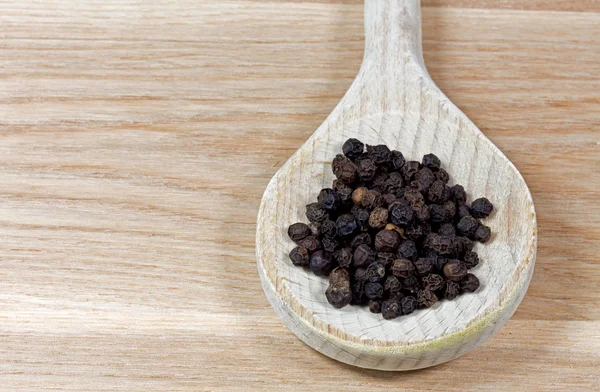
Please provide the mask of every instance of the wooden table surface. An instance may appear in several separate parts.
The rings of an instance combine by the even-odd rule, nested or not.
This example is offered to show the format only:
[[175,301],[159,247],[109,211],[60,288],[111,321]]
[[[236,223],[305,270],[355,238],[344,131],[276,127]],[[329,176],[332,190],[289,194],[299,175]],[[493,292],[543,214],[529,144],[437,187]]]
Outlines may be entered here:
[[423,0],[424,56],[432,77],[447,94],[518,167],[531,188],[539,219],[539,245],[536,269],[525,300],[503,330],[478,349],[457,360],[429,369],[405,373],[372,372],[337,363],[307,347],[284,327],[266,300],[257,275],[254,251],[255,221],[260,198],[270,177],[313,132],[340,99],[358,71],[363,53],[362,0],[272,1],[53,1],[0,2],[0,390],[5,391],[362,391],[388,388],[430,391],[596,391],[600,389],[600,5],[599,1]]

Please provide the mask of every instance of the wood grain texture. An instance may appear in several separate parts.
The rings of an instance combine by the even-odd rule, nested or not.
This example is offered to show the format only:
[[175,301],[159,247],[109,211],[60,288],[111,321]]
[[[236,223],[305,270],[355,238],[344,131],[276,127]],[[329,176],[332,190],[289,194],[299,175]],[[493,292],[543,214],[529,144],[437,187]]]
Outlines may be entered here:
[[[465,354],[484,342],[508,321],[525,294],[534,268],[537,239],[536,217],[530,192],[518,170],[437,87],[426,71],[422,56],[420,0],[371,0],[365,3],[365,52],[360,71],[342,100],[308,140],[279,170],[266,188],[258,214],[256,248],[258,269],[265,294],[277,313],[293,333],[310,346],[330,357],[355,366],[377,370],[404,371],[434,366]],[[453,302],[442,301],[430,308],[389,322],[363,308],[352,306],[334,310],[324,296],[328,280],[292,265],[287,254],[296,245],[288,238],[287,227],[294,222],[306,221],[305,206],[315,200],[318,190],[332,186],[331,159],[340,151],[344,142],[351,137],[360,139],[368,145],[384,144],[404,153],[407,160],[421,160],[424,154],[434,152],[451,175],[451,183],[465,184],[470,201],[483,195],[495,203],[495,212],[486,222],[495,234],[486,246],[475,247],[483,262],[474,270],[481,282],[481,289],[474,295],[461,296]]]
[[600,272],[599,137],[600,126],[598,13],[432,8],[423,8],[424,58],[434,81],[518,167],[532,190],[538,216],[539,243],[536,267],[527,296],[506,327],[485,344],[460,359],[430,369],[400,374],[360,370],[320,356],[287,331],[263,296],[255,266],[254,243],[256,213],[264,187],[283,162],[303,144],[339,101],[357,73],[362,59],[362,4],[290,4],[254,2],[48,2],[0,2],[0,211],[0,390],[131,391],[365,390],[369,389],[589,391],[599,389]]

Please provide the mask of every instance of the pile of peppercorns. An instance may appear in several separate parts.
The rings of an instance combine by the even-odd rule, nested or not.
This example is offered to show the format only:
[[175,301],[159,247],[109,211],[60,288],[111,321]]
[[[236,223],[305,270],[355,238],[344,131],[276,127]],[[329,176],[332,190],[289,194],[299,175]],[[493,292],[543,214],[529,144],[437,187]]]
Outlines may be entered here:
[[336,177],[331,188],[321,189],[316,202],[306,206],[306,215],[311,224],[295,223],[288,228],[288,235],[298,245],[288,254],[294,265],[308,267],[317,276],[329,276],[329,285],[325,294],[329,303],[338,309],[349,304],[367,305],[372,313],[382,313],[383,318],[391,319],[414,312],[418,308],[429,308],[442,298],[453,300],[462,292],[472,293],[480,287],[478,278],[467,271],[479,264],[478,254],[473,251],[474,240],[484,243],[490,239],[490,228],[480,223],[479,218],[486,218],[493,211],[493,205],[485,198],[480,198],[467,205],[467,194],[461,185],[448,186],[449,175],[441,166],[439,158],[432,154],[425,155],[421,162],[406,160],[400,151],[391,151],[386,145],[366,146],[357,139],[348,139],[343,145],[343,154],[337,154],[332,163],[333,172]]

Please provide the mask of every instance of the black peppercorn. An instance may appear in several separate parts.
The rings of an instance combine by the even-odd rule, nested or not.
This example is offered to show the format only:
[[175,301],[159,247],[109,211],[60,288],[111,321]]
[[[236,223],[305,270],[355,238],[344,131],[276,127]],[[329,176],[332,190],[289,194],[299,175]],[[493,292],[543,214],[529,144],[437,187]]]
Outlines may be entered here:
[[433,170],[436,170],[440,169],[441,163],[439,158],[435,155],[430,153],[423,156],[422,163],[423,166]]
[[337,155],[332,164],[333,172],[337,179],[346,184],[351,184],[355,182],[358,177],[357,168],[355,164],[346,157],[341,154]]
[[395,173],[391,173],[384,183],[383,188],[385,192],[396,195],[400,191],[404,185],[403,177],[398,173],[394,172]]
[[474,275],[469,273],[460,281],[460,286],[461,290],[465,292],[472,293],[476,291],[479,287],[480,283],[478,278]]
[[289,257],[293,264],[297,266],[308,266],[309,264],[309,253],[307,249],[303,247],[299,246],[297,246],[290,252]]
[[351,214],[355,217],[358,226],[361,231],[365,231],[368,230],[369,226],[368,225],[370,217],[370,213],[368,210],[354,206],[351,210]]
[[478,218],[486,218],[490,215],[493,210],[493,206],[491,202],[486,198],[478,198],[472,202],[471,207],[471,213],[473,217]]
[[439,290],[443,288],[445,284],[445,279],[441,276],[437,274],[430,274],[423,277],[422,280],[423,285],[426,289],[431,291],[435,291]]
[[420,281],[414,276],[410,276],[402,280],[403,289],[412,293],[416,293],[419,290],[420,286]]
[[448,261],[443,269],[444,276],[448,279],[454,281],[459,281],[463,279],[467,274],[467,269],[464,263],[458,260],[452,260]]
[[484,225],[480,225],[476,230],[473,236],[473,239],[479,242],[484,243],[488,242],[491,236],[491,232],[490,228]]
[[330,304],[337,308],[341,308],[349,304],[352,299],[352,295],[349,271],[343,268],[336,268],[329,274],[329,286],[326,291],[326,298]]
[[459,295],[460,289],[459,284],[450,280],[446,280],[446,285],[444,291],[444,297],[448,300],[453,300]]
[[400,278],[407,278],[413,275],[415,271],[415,267],[411,261],[406,259],[398,259],[394,261],[391,270],[392,274]]
[[289,226],[288,231],[288,235],[291,240],[295,242],[297,242],[305,238],[311,234],[311,231],[308,225],[299,222],[293,224]]
[[424,167],[415,174],[415,180],[417,184],[417,188],[421,192],[427,192],[431,186],[436,180],[434,173],[428,167]]
[[393,253],[385,252],[378,252],[377,257],[377,261],[383,265],[386,269],[390,269],[392,265],[396,258],[394,254]]
[[371,181],[375,177],[377,170],[377,166],[373,160],[366,158],[368,159],[362,159],[358,162],[357,167],[357,171],[358,175],[362,181]]
[[444,182],[440,180],[436,180],[431,186],[428,191],[428,198],[432,203],[441,204],[448,200],[449,196],[448,187]]
[[398,248],[396,253],[397,257],[401,259],[405,259],[413,261],[417,260],[418,256],[418,253],[415,242],[411,240],[407,240],[402,242]]
[[344,214],[339,216],[336,222],[336,227],[338,235],[345,237],[353,234],[357,229],[357,222],[352,214]]
[[381,313],[382,302],[375,300],[370,300],[368,305],[371,313]]
[[327,219],[328,220],[324,220],[321,224],[321,234],[326,237],[333,238],[337,237],[337,231],[335,222],[331,220]]
[[412,296],[406,296],[400,300],[403,315],[407,315],[413,313],[417,308],[418,303],[416,298]]
[[350,138],[343,144],[342,148],[343,154],[347,157],[352,160],[356,159],[362,155],[364,151],[364,144],[359,140],[354,138]]
[[321,190],[318,196],[318,203],[322,206],[325,211],[332,213],[338,209],[341,204],[341,200],[339,196],[332,188],[326,188]]
[[311,255],[309,267],[314,274],[318,276],[325,276],[329,274],[332,269],[333,265],[331,254],[323,251],[324,250],[318,250]]
[[444,169],[440,168],[435,174],[436,179],[439,180],[440,180],[446,184],[447,184],[450,178],[449,179],[449,175]]
[[391,275],[386,278],[384,282],[384,291],[393,293],[398,292],[401,290],[402,286],[400,280],[395,276]]
[[400,171],[403,177],[406,182],[410,182],[418,171],[419,171],[420,167],[420,163],[416,161],[407,161],[403,166]]
[[312,253],[320,249],[322,249],[322,244],[320,240],[319,240],[317,236],[313,236],[311,235],[298,242],[299,245],[305,248],[310,252],[308,253]]
[[362,233],[358,234],[351,240],[350,245],[353,249],[355,249],[364,244],[366,245],[370,245],[372,241],[371,236],[367,233]]
[[306,206],[306,215],[309,221],[312,222],[321,222],[328,218],[328,215],[324,208],[318,203],[311,203]]
[[352,298],[352,299],[351,303],[358,305],[362,305],[365,301],[366,298],[364,294],[364,285],[361,281],[356,281],[351,284]]
[[414,219],[414,215],[411,207],[407,204],[399,202],[397,202],[389,207],[389,214],[391,222],[396,225],[401,226],[406,226],[410,224]]
[[474,235],[477,229],[480,225],[478,221],[474,217],[470,216],[466,216],[461,218],[456,227],[458,232],[463,235],[470,237]]
[[467,269],[469,269],[473,268],[479,264],[479,260],[478,255],[476,252],[471,251],[467,251],[464,255],[464,263]]
[[389,230],[382,230],[378,232],[375,238],[375,247],[378,251],[387,252],[394,252],[400,243],[401,239],[397,232]]
[[402,153],[398,151],[395,150],[391,152],[391,158],[392,156],[391,163],[391,169],[397,171],[401,169],[404,165],[406,161]]
[[366,147],[367,153],[369,156],[377,165],[381,165],[389,163],[391,161],[392,157],[391,151],[389,149],[386,145],[379,145],[373,146],[367,145]]
[[378,207],[382,207],[384,204],[384,199],[380,192],[379,192],[375,190],[369,190],[364,197],[362,201],[363,207],[369,210],[371,210]]
[[367,280],[371,282],[380,282],[384,277],[386,272],[385,268],[382,264],[377,262],[373,262],[367,267],[366,272],[367,276]]
[[430,231],[430,226],[425,223],[419,224],[414,222],[405,229],[405,234],[408,239],[415,241],[420,241],[422,237],[426,236]]
[[436,234],[437,233],[430,233],[425,241],[425,246],[441,255],[448,255],[454,252],[456,247],[454,237]]
[[364,288],[366,297],[370,299],[378,299],[383,297],[384,290],[383,289],[383,285],[377,282],[369,282],[367,283],[366,283]]
[[351,265],[353,257],[353,253],[351,248],[346,248],[338,249],[333,255],[334,259],[340,267],[348,268]]
[[366,267],[376,259],[376,253],[373,249],[369,247],[369,245],[364,244],[359,246],[358,246],[354,252],[353,263],[355,267]]
[[437,233],[440,235],[448,236],[452,236],[456,235],[455,228],[451,223],[445,223],[440,225]]
[[443,204],[444,217],[444,221],[448,222],[453,220],[456,214],[456,207],[453,201],[448,201]]
[[445,211],[443,206],[438,204],[430,204],[429,206],[430,218],[432,222],[436,223],[440,223],[445,221]]
[[466,216],[471,216],[470,209],[468,206],[464,205],[459,205],[457,215],[459,219],[460,219]]
[[424,308],[428,308],[434,305],[438,300],[437,296],[432,291],[428,290],[419,290],[417,296],[418,305]]
[[425,223],[430,220],[430,213],[429,208],[425,202],[421,201],[417,201],[419,202],[415,202],[411,205],[414,215],[418,221]]
[[418,189],[414,188],[409,188],[407,187],[404,192],[403,196],[408,203],[412,205],[413,204],[426,201],[425,200],[423,195]]
[[327,252],[331,253],[335,252],[338,247],[339,247],[339,243],[334,239],[328,237],[324,237],[321,242],[322,244],[322,248]]
[[388,206],[392,204],[398,200],[398,199],[395,194],[387,193],[389,194],[384,194],[383,197],[385,203],[384,204]]
[[458,205],[464,205],[466,202],[467,196],[464,188],[460,185],[457,184],[449,188],[450,196],[451,199]]
[[381,309],[382,317],[387,320],[394,319],[398,317],[402,314],[402,309],[400,304],[397,300],[389,299],[382,302]]
[[418,258],[414,263],[416,270],[417,274],[421,275],[425,275],[428,274],[433,271],[434,265],[434,261],[429,258]]

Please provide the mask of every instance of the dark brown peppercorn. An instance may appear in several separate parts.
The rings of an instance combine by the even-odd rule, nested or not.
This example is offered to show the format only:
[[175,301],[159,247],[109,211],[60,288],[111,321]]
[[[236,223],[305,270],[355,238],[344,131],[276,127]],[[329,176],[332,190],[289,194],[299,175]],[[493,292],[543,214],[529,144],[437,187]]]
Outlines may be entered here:
[[318,276],[325,276],[329,274],[332,269],[333,265],[331,254],[323,251],[324,250],[318,250],[311,255],[309,267],[314,274]]
[[387,193],[389,194],[384,194],[383,197],[385,204],[386,205],[388,206],[392,204],[398,200],[398,198],[394,195],[396,194]]
[[459,205],[457,215],[459,219],[460,219],[466,216],[471,216],[469,207],[465,205]]
[[464,188],[460,185],[457,184],[449,188],[450,196],[451,200],[452,200],[458,205],[464,205],[466,202],[467,196]]
[[448,201],[443,204],[444,217],[446,222],[451,221],[453,220],[456,214],[456,207],[453,201]]
[[368,224],[370,217],[370,213],[368,210],[354,206],[351,210],[351,214],[355,217],[358,226],[361,231],[367,231],[369,227]]
[[402,283],[403,287],[403,289],[412,293],[416,293],[419,290],[420,286],[420,281],[414,276],[410,276],[410,277],[403,279]]
[[400,303],[397,300],[389,299],[385,301],[384,300],[381,307],[382,317],[387,320],[395,319],[401,315],[402,311]]
[[406,161],[402,153],[398,151],[395,150],[391,152],[392,160],[391,158],[391,163],[390,165],[392,170],[398,171],[399,170],[403,167]]
[[392,274],[400,278],[407,278],[413,275],[415,271],[415,267],[411,261],[406,259],[398,259],[394,261],[391,270]]
[[338,235],[343,236],[343,237],[352,235],[357,229],[357,222],[352,214],[342,214],[336,221],[336,227]]
[[430,228],[428,224],[424,223],[420,224],[414,222],[405,229],[405,235],[410,239],[414,241],[419,241],[424,237],[430,232]]
[[327,252],[332,253],[336,251],[339,246],[339,243],[334,239],[328,237],[324,237],[321,242],[322,242],[322,248]]
[[288,231],[288,235],[291,240],[295,242],[297,242],[305,238],[311,234],[311,231],[308,225],[299,222],[293,224],[289,226]]
[[476,291],[479,287],[480,283],[478,278],[474,275],[469,273],[460,281],[460,286],[461,290],[465,292],[472,293]]
[[429,221],[430,217],[430,212],[428,207],[425,203],[425,202],[420,201],[412,204],[411,207],[413,211],[414,215],[418,221],[422,222],[426,222]]
[[431,186],[436,180],[434,173],[428,167],[424,167],[415,174],[415,180],[417,184],[417,188],[420,192],[424,193],[428,191]]
[[455,250],[455,243],[453,239],[455,237],[448,236],[444,236],[434,233],[430,233],[425,242],[425,246],[441,255],[447,255],[452,254]]
[[362,200],[363,207],[369,210],[371,210],[378,207],[382,207],[384,205],[384,201],[383,197],[380,192],[373,190],[369,190]]
[[452,260],[448,261],[443,269],[444,276],[448,279],[454,281],[459,281],[463,279],[467,274],[467,269],[464,263],[458,260]]
[[460,287],[458,283],[449,280],[447,281],[446,282],[446,286],[444,290],[444,298],[448,300],[453,300],[459,295],[460,291]]
[[491,229],[488,227],[484,225],[480,225],[475,232],[473,236],[473,239],[479,242],[484,243],[488,242],[491,236]]
[[423,195],[418,189],[412,188],[407,188],[404,193],[404,197],[408,203],[412,205],[413,204],[426,201],[425,200]]
[[436,291],[441,289],[444,288],[445,283],[445,279],[441,276],[437,274],[430,274],[422,278],[422,282],[425,289],[432,291]]
[[379,229],[385,227],[388,222],[388,212],[387,208],[377,207],[371,212],[369,220],[369,225],[373,228]]
[[398,258],[413,261],[417,260],[418,256],[418,253],[415,242],[411,240],[406,240],[401,243],[397,250],[396,254]]
[[341,201],[339,196],[332,188],[326,188],[321,190],[318,196],[318,203],[328,212],[332,213],[338,210],[339,206],[341,205]]
[[440,169],[441,163],[439,158],[435,155],[430,153],[423,156],[422,163],[423,166],[433,170],[436,170]]
[[376,259],[376,252],[368,245],[364,244],[359,246],[358,246],[354,253],[353,262],[355,267],[366,267]]
[[371,236],[367,233],[360,233],[353,238],[350,243],[350,246],[354,249],[358,248],[359,246],[364,244],[366,245],[370,245],[372,241]]
[[389,149],[386,145],[379,145],[373,146],[367,145],[366,147],[367,153],[372,160],[378,165],[386,164],[390,162],[392,157],[391,151]]
[[333,172],[337,179],[346,184],[351,184],[355,182],[358,177],[357,168],[355,164],[346,157],[338,153],[332,164]]
[[335,222],[331,220],[327,219],[328,220],[324,220],[321,224],[321,234],[326,237],[333,238],[337,237],[337,231]]
[[394,252],[400,243],[401,239],[397,232],[389,230],[382,230],[378,232],[375,238],[375,247],[378,251],[387,252]]
[[400,280],[395,276],[391,275],[386,278],[384,282],[384,291],[387,292],[393,293],[398,292],[401,290],[402,286]]
[[383,297],[384,290],[383,289],[383,285],[379,283],[375,282],[369,282],[365,284],[365,289],[364,287],[366,297],[370,299],[378,299]]
[[383,252],[379,252],[377,256],[377,262],[381,263],[386,269],[390,269],[392,265],[396,258],[394,254],[393,253]]
[[409,161],[404,164],[404,165],[400,171],[403,177],[406,182],[410,182],[414,177],[417,172],[419,171],[420,167],[420,163],[416,161]]
[[353,257],[353,253],[351,249],[352,248],[343,248],[338,250],[333,254],[334,259],[340,267],[347,268],[351,265]]
[[400,226],[407,226],[412,222],[414,218],[414,214],[411,207],[407,204],[398,202],[389,207],[389,211],[390,219],[393,224]]
[[436,180],[429,189],[428,194],[428,198],[432,203],[441,204],[448,200],[449,194],[447,185],[441,180]]
[[352,299],[352,295],[349,272],[345,269],[341,268],[336,268],[329,274],[329,286],[326,291],[326,298],[330,304],[337,308],[341,308],[349,304]]
[[390,193],[395,195],[401,190],[404,185],[404,182],[402,177],[399,173],[393,172],[395,173],[391,173],[384,183],[383,188],[386,193]]
[[438,230],[438,234],[440,235],[449,236],[453,236],[456,234],[454,226],[450,223],[443,223],[445,224],[441,224]]
[[362,159],[358,162],[357,167],[357,171],[358,175],[362,181],[372,181],[375,176],[377,172],[377,166],[373,160],[366,158],[368,159]]
[[298,242],[299,245],[305,248],[310,252],[308,253],[312,253],[320,249],[322,249],[322,244],[320,240],[319,240],[317,236],[309,236]]
[[479,264],[479,260],[478,255],[476,252],[468,251],[464,253],[464,263],[467,269],[469,269],[473,268]]
[[307,249],[303,247],[299,246],[297,246],[290,252],[289,257],[293,264],[297,266],[308,266],[309,264],[309,253]]
[[448,183],[449,179],[449,175],[444,169],[440,168],[435,174],[436,179],[439,180],[443,181],[446,185]]
[[328,218],[328,215],[324,208],[318,203],[311,203],[306,206],[306,215],[309,221],[312,222],[321,222]]
[[418,258],[414,263],[416,270],[417,274],[420,275],[424,275],[428,274],[433,271],[434,265],[434,261],[429,258]]
[[381,192],[385,188],[385,184],[389,177],[388,173],[383,170],[383,168],[379,168],[370,184],[370,188],[372,189],[376,189]]
[[367,275],[367,280],[371,282],[381,282],[384,277],[386,272],[385,268],[382,264],[377,262],[374,262],[368,265],[366,273]]
[[362,155],[364,151],[364,144],[357,139],[353,138],[349,138],[343,145],[342,148],[343,154],[347,157],[352,160],[356,159]]
[[454,249],[454,253],[460,257],[464,256],[466,251],[467,252],[472,250],[474,245],[472,241],[465,237],[459,236],[455,236],[457,237],[453,237]]
[[400,238],[405,239],[407,239],[406,235],[405,237],[404,229],[398,226],[391,223],[390,223],[385,226],[386,231],[387,230],[390,230],[395,231],[399,234]]
[[371,313],[381,313],[382,302],[375,300],[370,300],[368,305]]
[[486,218],[490,215],[493,210],[493,206],[491,202],[486,198],[478,198],[472,202],[471,207],[471,213],[473,217],[478,218]]
[[429,206],[430,218],[433,223],[440,223],[445,221],[445,213],[444,208],[442,205],[436,204],[430,204]]
[[470,216],[466,216],[461,218],[456,227],[458,232],[462,235],[469,236],[467,237],[472,237],[475,233],[477,229],[480,225],[478,221],[474,217]]
[[428,290],[420,290],[417,295],[417,299],[419,307],[428,308],[434,305],[438,300],[437,296],[432,291]]
[[406,296],[400,300],[403,315],[407,315],[413,313],[417,308],[418,303],[416,298],[412,296]]

